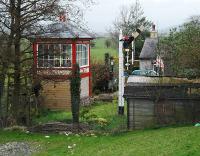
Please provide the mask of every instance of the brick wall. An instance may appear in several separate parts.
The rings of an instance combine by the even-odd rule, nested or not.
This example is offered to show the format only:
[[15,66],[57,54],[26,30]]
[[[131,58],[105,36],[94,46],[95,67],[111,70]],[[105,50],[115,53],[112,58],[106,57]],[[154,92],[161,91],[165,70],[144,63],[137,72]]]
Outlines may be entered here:
[[[42,83],[42,89],[40,98],[41,104],[47,108],[54,110],[70,110],[71,108],[71,100],[70,85],[70,81],[58,82],[46,81]],[[88,105],[89,101],[90,103],[89,96],[89,77],[87,77],[81,79],[81,101],[83,104],[84,105]]]
[[56,110],[60,110],[60,109],[64,110],[68,110],[71,109],[71,102],[70,85],[70,81],[66,81],[62,82],[43,82],[42,84],[43,88],[41,94],[41,104],[50,109]]

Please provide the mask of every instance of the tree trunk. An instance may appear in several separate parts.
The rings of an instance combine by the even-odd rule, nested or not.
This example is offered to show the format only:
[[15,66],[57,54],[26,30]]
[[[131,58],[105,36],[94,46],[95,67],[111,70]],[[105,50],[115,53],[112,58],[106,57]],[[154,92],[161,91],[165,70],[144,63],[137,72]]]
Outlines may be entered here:
[[15,13],[15,34],[16,34],[14,42],[15,52],[14,69],[14,83],[13,100],[12,113],[14,118],[16,119],[17,124],[21,124],[21,119],[20,115],[22,111],[23,112],[22,108],[20,106],[20,97],[21,85],[20,78],[21,74],[20,61],[21,57],[20,44],[21,35],[20,24],[21,16],[20,18],[21,10],[21,0],[17,0],[17,5]]
[[2,72],[0,74],[1,74],[0,79],[0,116],[3,115],[3,106],[2,101],[4,93],[4,88],[6,76],[7,70],[6,65],[7,64],[3,63]]

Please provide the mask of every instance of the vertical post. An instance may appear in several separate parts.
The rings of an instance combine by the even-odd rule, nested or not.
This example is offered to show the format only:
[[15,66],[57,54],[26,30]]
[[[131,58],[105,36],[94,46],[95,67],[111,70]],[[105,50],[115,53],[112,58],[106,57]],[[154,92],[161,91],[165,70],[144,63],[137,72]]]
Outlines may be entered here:
[[135,56],[135,41],[133,39],[132,46],[132,66],[134,64]]
[[119,93],[118,98],[118,114],[120,115],[124,115],[124,100],[123,96],[124,92],[124,63],[123,59],[124,61],[123,52],[123,45],[122,41],[120,41],[121,40],[123,36],[122,35],[122,30],[120,30],[119,40],[119,92],[118,95]]
[[72,43],[72,67],[75,63],[76,65],[76,42],[74,40]]
[[89,95],[91,98],[92,94],[92,79],[91,76],[92,78],[91,69],[91,58],[90,60],[91,56],[91,46],[90,48],[91,40],[88,47],[89,47],[89,53],[88,57],[89,65]]
[[129,51],[127,51],[127,61],[126,59],[127,62],[126,64],[127,68],[127,72],[129,69]]

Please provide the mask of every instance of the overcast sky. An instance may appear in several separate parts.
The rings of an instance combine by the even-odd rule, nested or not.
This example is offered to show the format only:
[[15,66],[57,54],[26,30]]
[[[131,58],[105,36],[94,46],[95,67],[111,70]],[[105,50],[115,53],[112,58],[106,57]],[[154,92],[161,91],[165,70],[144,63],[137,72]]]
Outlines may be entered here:
[[[154,22],[159,30],[164,30],[168,29],[173,26],[176,26],[181,24],[188,18],[193,15],[200,15],[200,0],[140,0],[140,3],[143,9],[144,13],[144,14],[147,18],[148,19]],[[85,15],[85,19],[89,27],[90,28],[95,32],[106,32],[106,31],[119,14],[119,8],[123,5],[127,5],[136,1],[134,0],[96,0],[97,4],[93,6],[87,11]]]

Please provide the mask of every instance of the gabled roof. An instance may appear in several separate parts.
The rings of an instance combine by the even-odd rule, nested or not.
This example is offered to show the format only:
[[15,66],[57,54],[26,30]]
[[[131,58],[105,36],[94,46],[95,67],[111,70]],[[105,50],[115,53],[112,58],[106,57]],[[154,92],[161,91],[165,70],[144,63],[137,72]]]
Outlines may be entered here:
[[37,35],[34,37],[39,38],[62,38],[71,39],[75,38],[88,39],[92,39],[95,37],[85,29],[78,28],[78,26],[73,25],[73,24],[61,22],[56,22],[58,23],[49,24],[45,29],[44,33],[40,33],[40,35]]
[[158,39],[154,38],[148,38],[146,39],[144,44],[139,58],[142,59],[156,59],[156,49],[158,41]]

